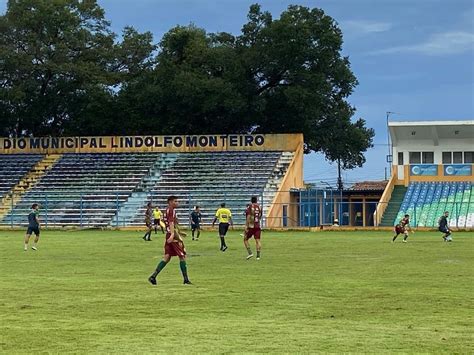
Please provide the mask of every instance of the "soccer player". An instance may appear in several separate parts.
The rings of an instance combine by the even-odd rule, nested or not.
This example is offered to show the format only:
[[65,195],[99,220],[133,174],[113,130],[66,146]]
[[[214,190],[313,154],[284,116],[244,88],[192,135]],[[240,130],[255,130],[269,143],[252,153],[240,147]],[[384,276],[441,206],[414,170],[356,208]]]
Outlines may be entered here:
[[401,219],[399,223],[395,226],[394,231],[395,231],[395,235],[392,240],[392,244],[396,240],[399,234],[404,234],[404,237],[403,242],[406,243],[407,241],[409,229],[409,215],[405,214],[404,218]]
[[157,284],[156,278],[173,256],[178,256],[180,263],[180,268],[184,279],[183,284],[188,285],[192,284],[188,278],[186,260],[186,250],[182,239],[178,231],[179,231],[178,221],[176,213],[176,209],[179,205],[177,196],[170,196],[168,199],[168,206],[165,212],[164,221],[166,228],[166,235],[164,249],[164,256],[157,266],[155,272],[147,280],[153,285]]
[[439,226],[439,231],[443,233],[443,240],[446,242],[452,242],[451,232],[449,228],[448,220],[447,219],[449,215],[449,211],[445,211],[443,215],[440,217],[438,222]]
[[28,228],[24,240],[24,250],[27,251],[28,247],[29,239],[34,232],[35,236],[34,242],[31,250],[37,250],[37,244],[39,240],[40,235],[40,231],[39,212],[39,205],[35,202],[31,207],[31,211],[28,216]]
[[[247,204],[247,205],[244,212],[243,213],[243,214],[246,219],[246,214],[247,210],[251,204]],[[246,233],[246,229],[244,229],[243,233],[239,234],[240,236],[245,238]]]
[[150,201],[147,205],[147,207],[145,213],[145,224],[147,228],[147,230],[143,238],[146,241],[151,241],[151,234],[153,226],[152,224],[153,212],[152,204]]
[[195,206],[194,210],[190,215],[190,220],[192,232],[192,239],[194,242],[195,238],[195,232],[197,232],[196,235],[196,240],[199,240],[201,228],[200,226],[202,221],[202,217],[199,206]]
[[246,248],[248,253],[247,260],[253,257],[253,254],[250,247],[249,243],[249,239],[253,237],[255,238],[256,247],[257,255],[257,260],[260,260],[261,252],[261,230],[260,223],[262,216],[262,210],[256,201],[258,200],[256,196],[251,198],[251,204],[247,206],[246,213],[246,225],[244,235],[244,244]]
[[161,225],[162,213],[159,207],[157,205],[153,211],[153,218],[154,218],[153,222],[154,226],[155,234],[157,234],[157,230],[158,226],[160,227],[163,234],[165,233],[163,226]]
[[221,243],[220,251],[225,252],[228,248],[225,241],[225,237],[228,231],[229,226],[233,226],[232,215],[230,209],[226,208],[226,204],[222,203],[220,208],[216,212],[215,218],[212,224],[213,228],[217,220],[219,220],[219,235]]

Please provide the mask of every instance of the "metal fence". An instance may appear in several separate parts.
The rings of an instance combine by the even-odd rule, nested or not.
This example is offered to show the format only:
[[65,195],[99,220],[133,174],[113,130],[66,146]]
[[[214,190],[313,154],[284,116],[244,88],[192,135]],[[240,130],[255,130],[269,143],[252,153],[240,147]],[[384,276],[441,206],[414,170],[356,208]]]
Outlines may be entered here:
[[321,227],[333,225],[357,227],[392,226],[398,223],[404,213],[410,214],[410,224],[414,227],[437,227],[439,219],[446,209],[449,211],[449,215],[448,220],[451,227],[462,228],[466,227],[470,228],[474,228],[474,211],[469,213],[465,212],[473,204],[458,202],[460,203],[452,203],[450,207],[443,207],[433,214],[426,213],[426,207],[415,207],[411,208],[406,211],[397,211],[393,213],[386,211],[379,216],[378,215],[379,206],[388,203],[372,202],[356,202],[324,200],[293,204],[299,211],[297,218],[273,217],[277,222],[272,225],[282,227]]
[[[96,228],[136,226],[144,226],[145,205],[150,201],[154,207],[159,206],[163,213],[166,206],[166,197],[151,196],[146,192],[135,194],[131,196],[118,192],[86,193],[69,193],[51,192],[46,194],[42,193],[30,193],[17,200],[12,195],[6,200],[8,204],[0,205],[0,225],[14,227],[24,226],[28,224],[28,215],[31,209],[32,203],[40,204],[40,220],[43,227],[52,227],[61,228],[65,227]],[[199,191],[191,193],[181,191],[176,194],[179,199],[178,216],[182,225],[186,225],[189,220],[189,216],[195,206],[200,205],[204,225],[211,225],[217,209],[223,203],[232,210],[234,223],[239,224],[245,224],[245,209],[250,200],[250,196],[257,196],[264,212],[269,202],[262,193],[246,193],[224,192],[218,196],[212,196]]]
[[[333,225],[369,227],[377,225],[381,203],[376,201],[350,201],[344,197],[330,191],[321,191],[313,195],[295,191],[288,191],[286,198],[282,201],[274,199],[275,195],[254,194],[250,191],[240,192],[223,192],[217,196],[200,192],[182,192],[177,194],[180,200],[178,214],[181,224],[185,225],[189,223],[189,216],[195,205],[200,205],[204,225],[210,225],[220,204],[224,203],[232,210],[234,223],[239,226],[245,224],[245,209],[252,195],[256,195],[262,207],[264,216],[262,223],[264,227],[286,228],[299,227],[316,227]],[[146,203],[150,202],[164,210],[166,203],[165,198],[154,199],[145,192],[131,196],[117,192],[79,193],[55,193],[41,194],[27,193],[21,200],[6,199],[8,205],[0,205],[0,225],[14,227],[28,225],[27,217],[32,203],[40,204],[40,218],[43,226],[61,228],[65,227],[96,228],[135,226],[144,226],[144,208]],[[446,209],[450,212],[449,222],[452,227],[472,227],[472,217],[474,217],[474,202],[454,203],[438,204],[437,211],[431,211],[425,206],[415,206],[405,211],[395,211],[386,209],[382,221],[383,226],[393,226],[403,213],[410,213],[411,226],[436,227],[438,219]]]

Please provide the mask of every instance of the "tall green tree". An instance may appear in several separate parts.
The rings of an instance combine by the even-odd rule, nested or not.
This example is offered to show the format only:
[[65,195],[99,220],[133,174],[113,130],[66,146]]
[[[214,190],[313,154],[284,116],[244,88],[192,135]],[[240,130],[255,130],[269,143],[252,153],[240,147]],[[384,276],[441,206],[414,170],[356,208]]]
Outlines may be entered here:
[[[252,5],[248,15],[248,22],[243,25],[241,34],[235,37],[227,33],[208,34],[202,29],[190,26],[172,28],[162,39],[155,69],[134,87],[119,93],[125,102],[124,109],[129,109],[139,124],[137,131],[144,127],[148,132],[163,133],[254,132],[272,133],[289,132],[304,132],[306,152],[316,151],[328,153],[333,151],[334,145],[326,139],[328,132],[344,124],[346,136],[363,137],[366,141],[353,143],[363,152],[371,146],[373,132],[365,127],[365,121],[350,122],[356,110],[346,101],[358,83],[351,70],[348,58],[341,55],[342,34],[335,21],[321,10],[292,5],[277,19],[273,19],[270,13],[262,11],[260,5]],[[353,166],[347,154],[338,157],[346,168]],[[332,160],[334,154],[326,156]]]
[[[150,32],[140,33],[131,27],[126,27],[123,31],[121,41],[114,44],[112,50],[113,55],[107,69],[107,74],[111,80],[108,85],[102,84],[89,86],[87,92],[80,104],[80,109],[75,118],[64,123],[64,135],[123,135],[139,133],[140,122],[131,113],[128,105],[124,105],[123,100],[119,100],[119,93],[126,91],[130,87],[142,83],[156,64],[155,52],[157,47],[153,42],[153,37]],[[136,97],[132,98],[141,102],[134,101],[133,105],[140,104],[144,99]]]
[[0,118],[4,134],[22,135],[34,133],[36,135],[61,135],[67,127],[76,127],[71,132],[80,127],[81,119],[92,112],[86,108],[100,105],[96,98],[104,99],[103,104],[110,104],[115,85],[119,85],[124,76],[137,76],[141,69],[140,59],[147,56],[143,51],[143,42],[150,42],[150,35],[141,35],[129,28],[125,30],[123,43],[115,43],[116,36],[109,28],[109,23],[104,16],[104,11],[95,0],[86,1],[72,0],[9,0],[6,12],[0,19]]
[[341,55],[343,36],[335,21],[322,10],[298,6],[290,6],[281,15],[279,19],[273,19],[270,13],[262,11],[260,5],[251,5],[248,18],[237,41],[237,49],[244,61],[250,90],[248,96],[255,113],[257,132],[304,132],[306,152],[316,151],[324,153],[327,159],[338,164],[339,178],[339,188],[342,188],[341,169],[351,169],[362,166],[365,161],[364,152],[373,145],[374,130],[367,128],[364,119],[350,121],[356,111],[347,100],[358,83],[350,67],[349,58]]
[[364,154],[367,150],[373,146],[372,141],[375,134],[374,130],[366,127],[365,121],[361,118],[354,122],[350,122],[349,116],[345,119],[341,119],[336,122],[321,128],[326,133],[320,136],[319,141],[321,149],[327,160],[337,163],[338,169],[338,189],[343,190],[342,170],[350,170],[358,167],[362,167],[366,160]]
[[174,27],[164,35],[159,45],[160,51],[156,58],[157,64],[153,71],[145,75],[133,85],[128,87],[120,93],[120,102],[128,116],[133,118],[136,128],[132,131],[144,133],[190,134],[225,132],[239,132],[242,128],[241,120],[246,104],[242,89],[238,86],[242,79],[242,69],[234,48],[235,38],[229,34],[208,34],[202,29],[191,25]]
[[323,136],[341,120],[348,120],[355,111],[346,100],[358,83],[350,68],[349,58],[341,56],[343,39],[341,31],[334,20],[320,9],[311,9],[300,6],[290,6],[281,15],[279,19],[273,19],[270,13],[262,11],[259,5],[253,5],[250,9],[247,22],[243,27],[241,36],[239,36],[237,49],[244,61],[249,83],[249,99],[256,112],[258,131],[283,132],[305,132],[306,151],[320,151],[325,149]]
[[341,54],[343,36],[336,22],[321,9],[290,5],[277,19],[256,4],[250,7],[247,20],[238,36],[227,33],[209,33],[193,25],[174,27],[168,31],[156,46],[150,32],[140,33],[129,27],[125,28],[120,39],[111,30],[102,10],[95,0],[10,0],[5,14],[0,19],[0,133],[17,135],[102,134],[192,134],[231,132],[237,133],[254,132],[271,133],[304,132],[306,152],[323,152],[329,160],[338,162],[341,169],[351,169],[364,163],[363,153],[372,145],[374,132],[366,127],[364,120],[351,121],[356,111],[347,100],[358,83],[351,70],[349,59]]

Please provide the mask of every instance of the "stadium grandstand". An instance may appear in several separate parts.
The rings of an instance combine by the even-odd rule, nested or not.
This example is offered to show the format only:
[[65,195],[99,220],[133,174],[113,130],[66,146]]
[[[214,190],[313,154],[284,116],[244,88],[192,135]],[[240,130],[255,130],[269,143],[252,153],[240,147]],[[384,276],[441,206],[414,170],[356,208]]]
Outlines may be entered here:
[[[110,137],[0,138],[1,180],[0,225],[21,226],[27,224],[26,216],[32,203],[39,203],[42,207],[42,219],[45,227],[124,227],[143,226],[145,207],[148,202],[164,207],[168,196],[174,194],[181,199],[179,214],[185,218],[196,204],[202,206],[204,220],[210,223],[216,208],[223,202],[234,211],[234,219],[237,224],[244,224],[244,210],[251,196],[258,196],[264,210],[264,223],[269,227],[280,223],[283,206],[290,201],[290,189],[302,188],[303,138],[301,134],[285,135],[218,135],[196,136]],[[285,208],[284,212],[290,220],[297,220],[296,209]]]
[[410,122],[389,122],[389,128],[393,161],[391,178],[387,181],[366,181],[358,182],[342,190],[321,183],[291,192],[298,207],[298,225],[304,227],[346,226],[355,227],[381,227],[392,228],[406,214],[411,215],[411,224],[416,227],[436,227],[440,216],[447,210],[450,215],[449,226],[457,228],[474,228],[474,180],[473,173],[474,121],[412,121]]
[[356,183],[342,191],[328,186],[308,186],[303,183],[303,136],[299,134],[275,135],[219,135],[185,136],[114,137],[1,138],[0,162],[0,225],[13,227],[26,225],[27,221],[25,217],[32,203],[41,203],[43,224],[48,227],[73,227],[96,228],[119,227],[143,227],[145,207],[149,201],[155,206],[164,207],[167,196],[174,194],[180,198],[179,214],[186,225],[188,216],[195,205],[201,206],[204,224],[210,224],[216,208],[224,201],[233,212],[235,224],[244,224],[244,210],[250,196],[257,196],[264,209],[263,225],[267,227],[322,227],[327,226],[376,227],[392,227],[406,213],[410,214],[412,225],[418,227],[435,227],[441,214],[447,210],[450,214],[450,226],[461,228],[474,228],[474,204],[473,151],[474,123],[470,121],[423,121],[419,122],[389,122],[393,161],[391,178],[387,181],[365,181]]
[[376,225],[383,226],[392,226],[406,213],[411,215],[411,225],[421,227],[432,227],[437,226],[438,219],[445,210],[449,212],[451,226],[461,228],[474,228],[474,179],[473,174],[474,152],[474,121],[470,121],[435,121],[389,122],[389,127],[392,150],[393,161],[391,178],[387,185],[375,212]]

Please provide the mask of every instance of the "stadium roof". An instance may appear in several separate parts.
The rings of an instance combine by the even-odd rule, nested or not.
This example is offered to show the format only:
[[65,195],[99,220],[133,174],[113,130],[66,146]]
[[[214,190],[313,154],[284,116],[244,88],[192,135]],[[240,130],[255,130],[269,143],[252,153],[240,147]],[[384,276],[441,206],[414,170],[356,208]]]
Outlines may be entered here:
[[474,125],[474,120],[447,120],[445,121],[389,121],[389,126],[397,127],[406,126],[457,126],[470,125]]
[[474,120],[447,120],[445,121],[393,121],[388,123],[390,132],[391,139],[394,144],[401,140],[407,140],[411,141],[416,140],[432,140],[434,145],[439,145],[439,139],[472,139],[474,136]]
[[388,182],[387,180],[384,180],[380,181],[365,181],[354,183],[349,189],[349,190],[354,191],[384,191],[385,188]]

